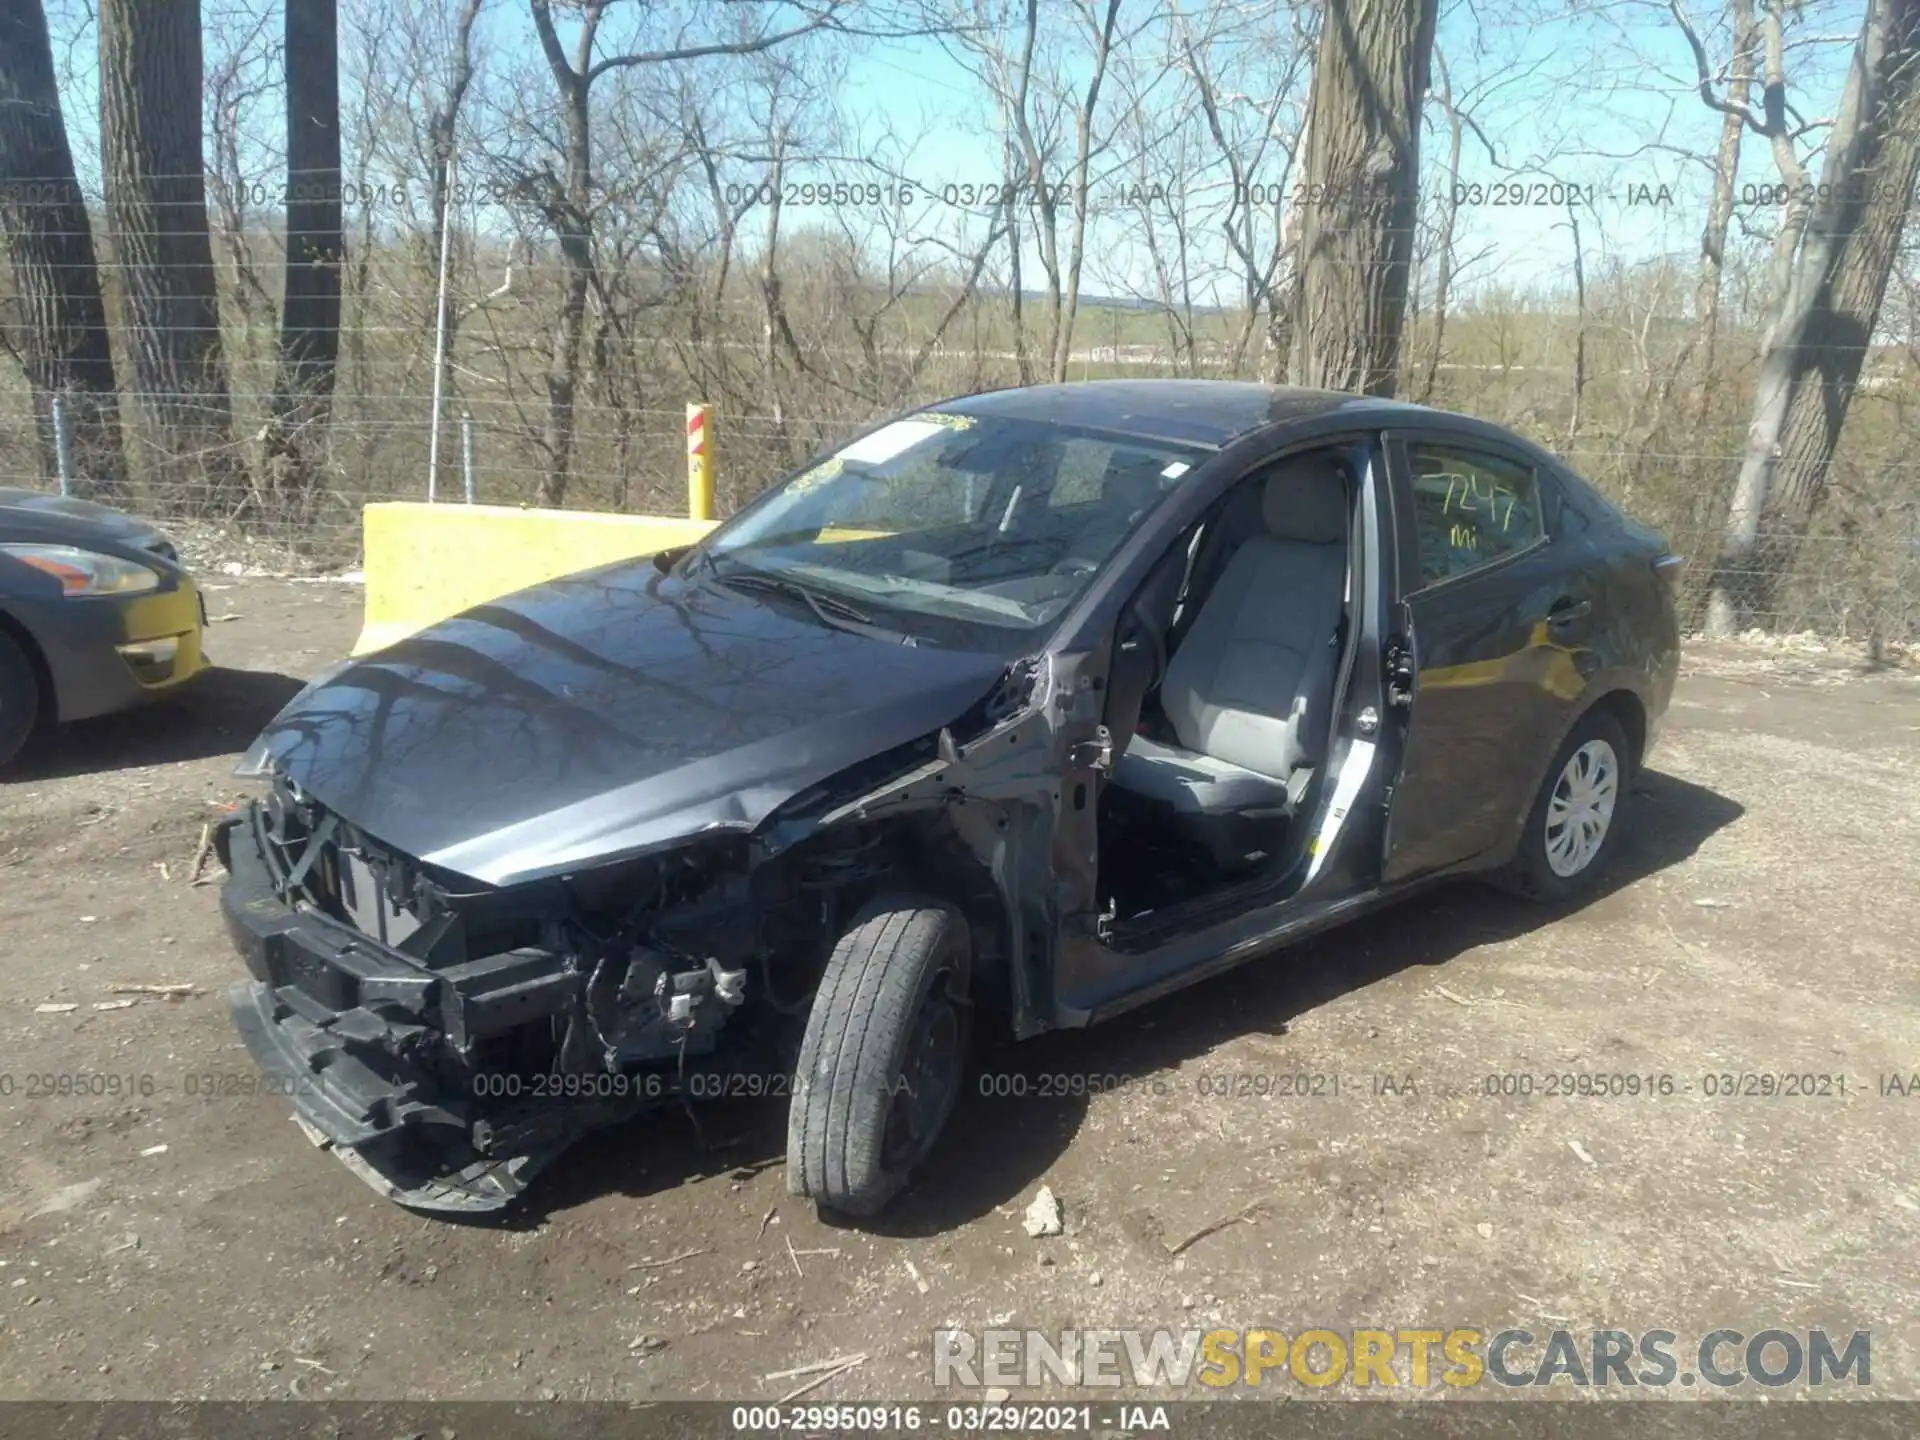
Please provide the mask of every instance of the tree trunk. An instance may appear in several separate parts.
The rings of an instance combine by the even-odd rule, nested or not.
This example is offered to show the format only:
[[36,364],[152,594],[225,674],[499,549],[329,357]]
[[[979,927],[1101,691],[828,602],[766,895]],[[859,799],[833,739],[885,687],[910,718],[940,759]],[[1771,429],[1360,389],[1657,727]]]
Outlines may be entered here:
[[101,137],[107,220],[121,270],[124,329],[133,367],[136,409],[147,446],[158,457],[148,477],[154,497],[166,506],[234,513],[247,498],[245,469],[233,444],[231,400],[223,355],[205,199],[202,148],[202,51],[198,0],[101,0],[99,11]]
[[[450,224],[455,151],[462,108],[473,78],[472,35],[483,0],[465,0],[454,24],[451,73],[441,103],[428,118],[427,133],[432,152],[430,159],[430,199],[432,222],[428,254],[437,274],[445,227]],[[447,372],[451,367],[456,336],[450,315],[445,351],[440,360],[441,373],[435,377],[443,394],[447,387]],[[437,285],[425,316],[429,334],[438,327],[439,301]],[[443,449],[433,482],[436,494],[441,491],[449,463]]]
[[1584,267],[1584,251],[1576,209],[1570,204],[1568,214],[1573,247],[1573,273],[1575,284],[1576,308],[1572,401],[1565,448],[1570,449],[1579,433],[1587,378],[1587,302]]
[[1355,0],[1328,7],[1323,19],[1307,124],[1309,135],[1298,267],[1301,276],[1289,377],[1293,384],[1390,396],[1394,392],[1417,213],[1420,104],[1427,87],[1435,24],[1436,0]]
[[330,406],[337,371],[343,249],[338,72],[337,11],[335,0],[284,0],[287,105],[287,230],[278,378],[265,449],[273,489],[283,500],[302,501],[313,487],[314,457]]
[[120,439],[118,397],[89,217],[78,182],[59,103],[48,30],[40,0],[0,0],[0,178],[0,226],[7,235],[16,295],[25,318],[20,347],[38,412],[59,396],[69,422],[74,494],[111,501],[126,492],[126,469]]
[[1725,636],[1772,612],[1818,504],[1878,315],[1920,169],[1920,0],[1871,0],[1802,240],[1763,345],[1753,415],[1709,593],[1708,633]]
[[547,379],[548,411],[542,438],[547,462],[538,490],[538,504],[555,508],[563,504],[570,479],[571,452],[574,436],[574,409],[586,307],[592,276],[591,240],[588,225],[590,154],[586,91],[583,85],[567,105],[567,176],[562,197],[550,209],[550,221],[558,237],[564,273],[561,306],[554,323]]
[[530,11],[561,98],[564,130],[565,175],[545,201],[546,217],[558,240],[564,274],[561,306],[554,323],[547,378],[548,408],[542,439],[547,461],[537,492],[537,504],[556,508],[564,503],[570,477],[571,452],[574,436],[574,408],[587,299],[592,283],[590,81],[594,41],[605,0],[589,0],[582,13],[576,61],[570,62],[562,49],[552,16],[550,0],[530,0]]
[[1034,384],[1034,369],[1026,334],[1021,257],[1023,235],[1019,210],[1013,198],[1014,183],[1009,179],[1003,197],[1003,211],[1009,259],[1009,301],[1015,361],[1019,383],[1024,386]]
[[782,328],[786,323],[779,260],[780,227],[785,176],[785,142],[770,114],[775,131],[770,137],[769,181],[771,192],[758,284],[761,307],[761,350],[759,356],[765,400],[771,420],[772,441],[779,447],[781,466],[792,464],[791,441],[787,432],[781,362],[787,351],[779,342]]
[[1441,61],[1442,87],[1440,98],[1449,126],[1448,162],[1446,167],[1447,189],[1435,248],[1436,278],[1434,300],[1434,330],[1432,347],[1424,374],[1418,403],[1430,405],[1437,383],[1437,373],[1444,356],[1445,331],[1451,297],[1455,242],[1458,225],[1458,191],[1464,132],[1464,118],[1455,103],[1451,85]]
[[[1096,146],[1094,128],[1098,110],[1098,100],[1111,51],[1120,0],[1107,0],[1103,18],[1093,34],[1094,52],[1091,77],[1075,119],[1076,147],[1070,195],[1072,209],[1064,291],[1056,302],[1051,365],[1052,378],[1057,384],[1067,381],[1084,257],[1087,223],[1090,204],[1090,163]],[[1046,233],[1053,234],[1055,217],[1048,211]],[[1035,184],[1045,184],[1043,178],[1035,176]]]
[[[1736,111],[1723,115],[1723,127],[1715,165],[1713,194],[1701,241],[1702,263],[1695,294],[1696,332],[1700,349],[1698,371],[1700,378],[1694,395],[1693,420],[1696,428],[1705,421],[1712,391],[1722,277],[1725,264],[1725,247],[1732,213],[1742,140],[1746,127],[1742,115]],[[1735,0],[1733,53],[1728,95],[1737,104],[1745,107],[1752,77],[1755,39],[1751,0]]]

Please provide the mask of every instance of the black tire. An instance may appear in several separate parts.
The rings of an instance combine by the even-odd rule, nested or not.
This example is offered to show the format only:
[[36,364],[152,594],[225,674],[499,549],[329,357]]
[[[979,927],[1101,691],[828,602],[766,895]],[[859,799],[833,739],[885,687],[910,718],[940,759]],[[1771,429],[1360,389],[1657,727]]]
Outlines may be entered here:
[[[1591,711],[1576,723],[1551,762],[1522,829],[1516,854],[1496,880],[1506,889],[1525,898],[1552,903],[1574,900],[1591,890],[1617,844],[1626,815],[1635,762],[1624,728],[1609,712]],[[1574,756],[1595,743],[1611,750],[1613,774],[1613,803],[1596,848],[1572,874],[1559,872],[1550,858],[1549,811]]]
[[0,767],[5,767],[25,745],[34,732],[41,714],[42,698],[36,670],[30,658],[15,639],[4,630],[0,630]]
[[954,908],[923,896],[893,894],[867,904],[840,938],[826,965],[810,1012],[798,1061],[789,1116],[787,1171],[789,1192],[813,1198],[820,1207],[857,1217],[875,1216],[899,1191],[932,1148],[960,1093],[970,1027],[969,984],[970,944],[966,922]]

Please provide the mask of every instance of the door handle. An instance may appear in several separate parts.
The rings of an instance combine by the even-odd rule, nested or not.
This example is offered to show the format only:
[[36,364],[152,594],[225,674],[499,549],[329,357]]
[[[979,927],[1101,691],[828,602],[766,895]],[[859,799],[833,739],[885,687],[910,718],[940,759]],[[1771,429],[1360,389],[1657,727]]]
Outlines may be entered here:
[[1587,616],[1592,612],[1592,601],[1585,599],[1578,600],[1564,599],[1555,603],[1550,609],[1546,618],[1550,625],[1559,626]]

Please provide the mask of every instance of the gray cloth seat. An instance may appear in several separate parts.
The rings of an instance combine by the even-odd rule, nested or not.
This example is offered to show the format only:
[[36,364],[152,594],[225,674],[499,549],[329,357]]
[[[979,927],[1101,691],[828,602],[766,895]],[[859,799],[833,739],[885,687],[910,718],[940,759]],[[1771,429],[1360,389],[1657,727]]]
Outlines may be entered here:
[[1156,454],[1120,450],[1111,455],[1102,478],[1100,512],[1096,520],[1076,533],[1055,569],[1079,567],[1096,568],[1124,541],[1139,521],[1174,483],[1162,474],[1163,458]]
[[1326,749],[1337,655],[1334,644],[1345,601],[1348,560],[1348,509],[1342,470],[1331,454],[1315,454],[1289,462],[1264,482],[1260,503],[1262,527],[1235,550],[1168,665],[1160,696],[1177,745],[1133,736],[1115,768],[1112,782],[1123,790],[1171,805],[1179,814],[1206,817],[1292,811]]
[[1137,794],[1164,802],[1183,814],[1235,814],[1255,812],[1288,813],[1298,797],[1292,784],[1212,757],[1138,735],[1132,737],[1116,768],[1115,783]]

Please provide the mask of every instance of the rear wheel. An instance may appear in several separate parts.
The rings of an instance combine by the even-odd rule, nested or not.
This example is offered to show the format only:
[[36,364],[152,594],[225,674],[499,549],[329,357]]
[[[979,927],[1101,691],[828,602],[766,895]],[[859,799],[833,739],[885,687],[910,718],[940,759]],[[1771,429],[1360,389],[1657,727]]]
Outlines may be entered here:
[[1611,714],[1597,710],[1581,718],[1553,760],[1526,821],[1516,855],[1502,878],[1508,888],[1529,898],[1556,901],[1574,898],[1592,887],[1619,833],[1631,763],[1629,745],[1623,728]]
[[789,1120],[787,1167],[789,1190],[826,1208],[861,1217],[878,1214],[930,1152],[957,1099],[966,1060],[970,1014],[968,999],[970,947],[965,919],[951,907],[924,896],[895,896],[879,898],[863,909],[832,951],[813,1002],[796,1070]]
[[32,661],[12,636],[0,629],[0,768],[11,761],[31,736],[39,718],[41,707],[40,687]]

